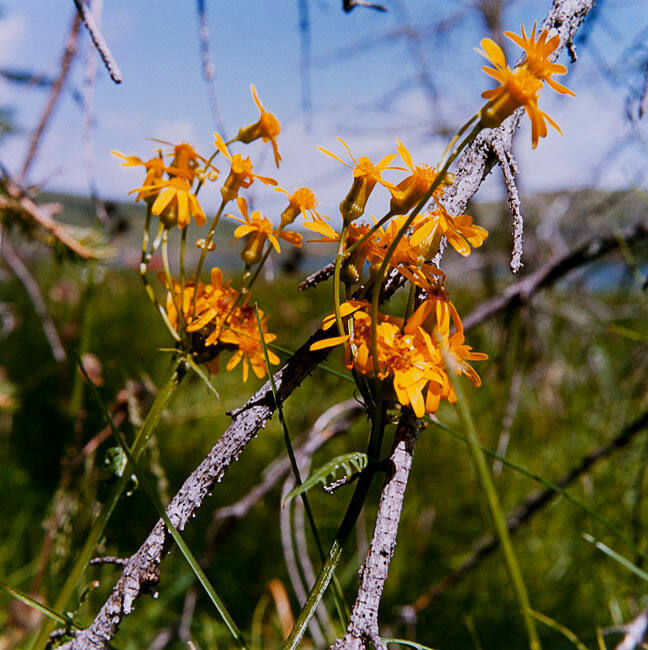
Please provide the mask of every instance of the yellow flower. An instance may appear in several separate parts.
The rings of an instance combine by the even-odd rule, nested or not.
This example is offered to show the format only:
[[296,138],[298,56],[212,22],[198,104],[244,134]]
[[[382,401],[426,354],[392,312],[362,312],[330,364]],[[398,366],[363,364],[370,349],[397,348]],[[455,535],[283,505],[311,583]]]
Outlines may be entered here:
[[[399,183],[396,188],[391,190],[392,194],[392,198],[390,202],[390,212],[393,214],[405,214],[418,203],[427,192],[436,178],[436,169],[425,164],[415,166],[410,153],[399,139],[397,139],[397,150],[403,161],[410,170],[412,174]],[[442,193],[443,184],[440,187]]]
[[507,31],[507,35],[528,54],[524,62],[513,70],[507,65],[504,53],[498,45],[490,39],[482,39],[481,44],[483,51],[477,50],[493,64],[494,68],[485,67],[481,68],[500,83],[499,87],[483,92],[481,96],[489,100],[480,113],[482,127],[494,128],[520,107],[524,107],[532,123],[532,148],[536,147],[540,137],[545,137],[547,133],[547,121],[561,134],[558,125],[545,113],[538,108],[538,94],[544,82],[561,94],[574,94],[550,77],[554,74],[565,74],[566,67],[551,63],[547,57],[556,49],[560,40],[557,35],[546,42],[548,33],[545,29],[535,41],[535,24],[531,36],[527,37],[523,29],[521,37]]
[[[231,370],[242,361],[242,374],[243,382],[247,382],[250,366],[257,378],[263,378],[266,374],[265,359],[254,308],[244,305],[235,309],[229,323],[224,327],[220,337],[220,343],[227,345],[234,345],[238,348],[226,366],[226,370]],[[267,317],[263,319],[263,312],[259,309],[259,314],[264,340],[266,344],[276,339],[276,335],[266,331],[266,325]],[[277,365],[280,360],[275,353],[267,349],[269,364]]]
[[191,184],[196,176],[196,170],[200,167],[199,162],[206,163],[206,160],[196,152],[192,146],[186,143],[181,143],[174,146],[174,158],[170,166],[167,170],[170,175],[184,178]]
[[278,167],[281,160],[276,141],[276,137],[280,134],[280,125],[276,117],[271,113],[265,110],[261,102],[258,97],[255,86],[251,84],[250,88],[255,102],[260,112],[260,117],[257,122],[245,128],[240,129],[235,139],[244,143],[249,143],[256,139],[261,138],[263,142],[271,141],[276,165]]
[[391,191],[396,187],[392,184],[382,179],[381,174],[387,169],[399,169],[397,168],[389,167],[389,163],[395,158],[396,154],[385,156],[377,165],[373,164],[367,156],[362,156],[356,161],[345,141],[338,138],[347,151],[354,165],[350,165],[334,154],[320,147],[318,149],[353,170],[354,181],[350,190],[345,199],[341,202],[339,207],[344,222],[348,223],[360,217],[364,212],[367,201],[376,184],[379,183]]
[[546,28],[535,41],[536,22],[532,29],[531,37],[527,37],[523,26],[521,25],[522,37],[512,32],[505,32],[506,36],[512,40],[522,49],[526,52],[527,57],[523,64],[534,76],[546,82],[552,89],[561,94],[575,95],[572,91],[550,77],[554,74],[566,74],[568,70],[565,66],[553,63],[548,60],[549,55],[559,46],[560,38],[557,34],[547,41],[548,32]]
[[214,133],[215,144],[218,149],[231,163],[231,170],[221,190],[224,201],[228,202],[236,198],[241,187],[246,188],[250,187],[256,178],[266,185],[277,185],[277,181],[271,178],[259,175],[253,173],[253,166],[249,158],[244,158],[239,154],[231,156],[227,149],[224,141],[218,133]]
[[159,216],[161,222],[169,229],[177,224],[180,229],[187,228],[192,215],[198,227],[204,225],[206,221],[205,215],[194,193],[191,192],[191,185],[187,180],[181,177],[175,177],[165,181],[163,180],[151,185],[143,186],[132,191],[138,191],[145,197],[152,196],[156,197],[152,205],[151,210],[154,215]]
[[247,266],[251,266],[260,261],[266,238],[270,241],[277,253],[281,253],[277,236],[298,247],[302,246],[302,238],[301,234],[289,231],[283,231],[282,227],[275,229],[270,221],[261,215],[260,211],[255,211],[249,214],[247,203],[243,197],[237,197],[237,203],[243,219],[229,214],[225,216],[239,221],[242,225],[236,228],[234,236],[238,238],[248,237],[241,255]]
[[[127,156],[113,150],[112,154],[124,160],[121,166],[133,166],[142,165],[146,170],[146,175],[142,186],[149,186],[157,184],[162,178],[167,169],[164,163],[162,156],[161,151],[157,149],[157,155],[147,161],[143,161],[138,157],[133,155]],[[151,204],[155,201],[157,194],[148,194],[140,189],[135,200],[144,199],[146,203]],[[131,190],[131,193],[138,190]]]
[[290,225],[300,213],[306,219],[308,214],[315,220],[329,219],[320,213],[315,209],[318,204],[313,192],[309,188],[301,187],[291,194],[283,188],[278,187],[274,190],[288,196],[289,204],[281,214],[281,222],[283,226]]
[[411,243],[414,246],[426,247],[435,254],[438,249],[441,236],[445,236],[454,249],[465,257],[469,256],[471,251],[470,246],[479,247],[488,236],[488,232],[483,228],[473,224],[472,218],[468,215],[460,215],[456,217],[452,217],[437,199],[437,209],[417,216],[414,222]]

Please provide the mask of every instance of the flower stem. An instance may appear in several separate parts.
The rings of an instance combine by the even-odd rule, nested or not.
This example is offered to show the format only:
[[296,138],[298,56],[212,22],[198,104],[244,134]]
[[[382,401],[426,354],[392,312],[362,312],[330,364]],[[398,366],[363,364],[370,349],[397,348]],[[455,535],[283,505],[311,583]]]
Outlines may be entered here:
[[[343,547],[348,540],[364,504],[373,480],[374,471],[364,471],[359,478],[353,495],[325,562],[290,634],[283,646],[283,650],[293,650],[298,647],[308,624],[323,596],[341,558]],[[368,451],[369,461],[377,457],[380,449],[385,424],[383,414],[382,399],[380,399],[373,417]]]
[[172,297],[173,304],[176,310],[178,328],[181,322],[184,327],[185,323],[185,316],[182,308],[183,298],[182,293],[180,296],[180,305],[178,305],[175,287],[175,283],[171,274],[170,269],[168,255],[168,234],[169,230],[165,227],[162,237],[162,245],[161,249],[162,255],[163,267],[167,283],[168,289]]
[[348,228],[348,223],[345,221],[343,225],[339,240],[335,263],[334,276],[334,300],[336,320],[338,330],[340,337],[345,335],[344,327],[340,312],[340,278],[341,266],[344,258],[346,237]]
[[472,459],[478,475],[481,486],[485,493],[491,514],[500,543],[519,607],[523,617],[531,650],[540,650],[541,646],[534,620],[530,612],[531,608],[527,590],[513,548],[505,517],[491,476],[487,467],[485,457],[479,442],[471,412],[462,387],[460,379],[456,378],[456,365],[442,345],[445,366],[458,399],[457,406],[459,414],[466,436]]
[[150,250],[148,249],[149,237],[149,228],[151,216],[151,207],[147,205],[146,220],[143,232],[141,256],[139,270],[145,291],[158,311],[164,323],[174,340],[178,342],[181,340],[177,332],[170,322],[165,309],[159,302],[149,281],[147,275],[148,266],[155,250],[159,247],[164,228],[161,223],[155,239],[152,244]]

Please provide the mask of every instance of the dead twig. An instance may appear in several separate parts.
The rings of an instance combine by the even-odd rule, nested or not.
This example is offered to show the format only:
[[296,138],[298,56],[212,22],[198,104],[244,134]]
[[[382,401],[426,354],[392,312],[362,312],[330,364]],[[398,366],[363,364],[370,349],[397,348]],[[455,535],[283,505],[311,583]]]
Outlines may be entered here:
[[406,409],[401,417],[390,455],[391,471],[388,472],[382,491],[373,535],[365,561],[360,573],[360,585],[345,636],[331,646],[332,650],[360,650],[368,646],[368,641],[377,650],[385,650],[378,628],[378,610],[391,559],[395,550],[397,532],[412,461],[413,450],[417,439],[420,423],[414,416],[410,409]]
[[9,243],[6,237],[2,237],[2,255],[10,269],[22,284],[30,298],[52,352],[54,359],[58,362],[64,361],[67,357],[66,353],[51,316],[48,310],[38,284],[16,250]]
[[30,167],[34,160],[43,134],[50,119],[68,75],[73,60],[77,50],[78,37],[81,21],[77,12],[75,15],[66,43],[60,66],[60,70],[55,82],[52,86],[50,97],[40,121],[31,138],[28,150],[19,178],[18,184],[23,185],[25,181]]
[[81,0],[73,0],[79,15],[82,18],[83,22],[89,33],[93,43],[97,50],[112,80],[117,84],[122,83],[122,77],[120,69],[109,48],[89,7]]
[[[610,252],[619,248],[619,233],[611,233],[604,236],[595,236],[577,248],[563,255],[558,256],[546,263],[523,280],[511,285],[499,295],[483,303],[477,307],[464,319],[463,323],[466,330],[476,326],[494,315],[512,306],[517,307],[527,303],[538,291],[551,285],[569,272],[573,270],[598,259]],[[648,239],[648,221],[626,228],[621,232],[621,236],[629,247]]]

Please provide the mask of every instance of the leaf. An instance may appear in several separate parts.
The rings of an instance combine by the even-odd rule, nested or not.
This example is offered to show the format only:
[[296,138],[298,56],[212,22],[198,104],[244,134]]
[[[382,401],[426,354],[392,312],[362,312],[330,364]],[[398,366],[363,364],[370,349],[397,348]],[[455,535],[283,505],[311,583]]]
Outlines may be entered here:
[[337,472],[340,467],[343,469],[345,478],[350,478],[355,472],[359,472],[365,469],[368,463],[368,457],[366,453],[360,452],[353,452],[338,456],[326,463],[316,470],[300,485],[296,487],[287,494],[283,501],[283,506],[296,496],[314,487],[317,483],[321,483],[325,486],[334,480],[337,480]]
[[587,648],[569,628],[559,623],[553,619],[541,613],[531,609],[527,611],[537,620],[554,629],[565,636],[570,641],[571,641],[578,650],[587,650]]
[[218,401],[220,401],[220,398],[219,394],[212,384],[207,374],[188,356],[185,359],[193,370],[204,383],[210,392],[215,396]]
[[414,648],[418,650],[434,650],[430,647],[411,641],[402,639],[390,638],[382,638],[383,642],[386,644],[397,644]]
[[37,601],[23,592],[0,581],[0,589],[22,602],[26,605],[40,612],[53,620],[66,626],[73,627],[77,629],[81,629],[77,624],[76,625],[68,615],[61,614],[44,604]]
[[597,540],[592,536],[590,534],[584,533],[583,538],[607,555],[618,562],[641,578],[643,580],[648,582],[648,573],[647,573],[641,569],[635,564],[612,549],[608,546]]

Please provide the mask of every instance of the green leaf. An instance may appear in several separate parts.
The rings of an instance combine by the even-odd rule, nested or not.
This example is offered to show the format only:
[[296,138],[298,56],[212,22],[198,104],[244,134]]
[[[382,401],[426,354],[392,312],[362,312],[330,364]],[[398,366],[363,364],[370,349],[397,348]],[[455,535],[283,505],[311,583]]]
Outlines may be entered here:
[[368,463],[368,457],[366,453],[360,452],[353,452],[338,456],[323,465],[312,473],[302,484],[297,486],[287,494],[283,501],[283,506],[296,496],[310,489],[320,482],[325,486],[331,482],[338,479],[337,474],[339,468],[342,467],[344,474],[344,478],[349,478],[356,472],[360,472],[365,469]]
[[559,623],[553,619],[541,613],[531,609],[527,611],[537,620],[554,629],[562,634],[570,641],[571,641],[578,650],[587,650],[587,647],[578,638],[574,633],[565,626]]
[[194,362],[188,355],[185,359],[194,371],[203,382],[210,392],[214,395],[219,402],[221,397],[210,381],[208,376],[199,365]]
[[608,546],[597,540],[589,534],[585,533],[583,535],[584,539],[593,545],[607,555],[618,562],[645,581],[648,581],[648,573],[639,568],[638,566],[612,549]]
[[32,598],[19,590],[12,587],[0,580],[0,589],[6,592],[13,597],[43,614],[53,620],[68,627],[73,627],[77,629],[82,629],[76,624],[75,624],[69,616],[62,614]]
[[423,645],[412,641],[402,639],[390,638],[382,638],[383,642],[386,644],[397,644],[414,648],[418,650],[434,650],[428,646]]

